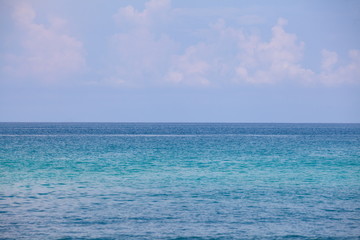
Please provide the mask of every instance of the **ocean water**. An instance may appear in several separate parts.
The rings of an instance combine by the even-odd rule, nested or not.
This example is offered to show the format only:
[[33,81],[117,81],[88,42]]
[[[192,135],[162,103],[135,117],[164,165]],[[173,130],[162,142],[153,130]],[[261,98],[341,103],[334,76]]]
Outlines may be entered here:
[[360,239],[360,124],[252,124],[168,123],[0,123],[0,239]]

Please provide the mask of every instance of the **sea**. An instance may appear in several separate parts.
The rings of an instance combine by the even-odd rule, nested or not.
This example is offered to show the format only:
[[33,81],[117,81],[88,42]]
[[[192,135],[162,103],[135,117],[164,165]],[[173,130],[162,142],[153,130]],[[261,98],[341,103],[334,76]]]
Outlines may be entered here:
[[215,239],[360,239],[360,124],[296,124],[274,123],[0,123],[0,239],[184,239],[208,240]]

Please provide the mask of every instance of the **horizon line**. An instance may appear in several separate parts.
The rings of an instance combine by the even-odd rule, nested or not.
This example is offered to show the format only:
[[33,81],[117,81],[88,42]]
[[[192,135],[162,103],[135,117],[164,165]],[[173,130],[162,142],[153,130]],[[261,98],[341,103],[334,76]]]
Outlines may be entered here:
[[254,122],[246,122],[224,121],[208,121],[210,122],[202,121],[0,121],[0,124],[5,123],[121,123],[130,124],[134,123],[155,124],[360,124],[360,122],[268,122],[266,121],[262,122],[258,121]]

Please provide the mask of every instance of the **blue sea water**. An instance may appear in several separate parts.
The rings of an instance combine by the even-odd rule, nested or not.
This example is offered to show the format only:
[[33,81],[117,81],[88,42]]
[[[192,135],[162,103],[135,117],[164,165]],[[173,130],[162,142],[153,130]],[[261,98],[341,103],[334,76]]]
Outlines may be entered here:
[[0,123],[0,239],[360,239],[360,124],[303,124],[147,123]]

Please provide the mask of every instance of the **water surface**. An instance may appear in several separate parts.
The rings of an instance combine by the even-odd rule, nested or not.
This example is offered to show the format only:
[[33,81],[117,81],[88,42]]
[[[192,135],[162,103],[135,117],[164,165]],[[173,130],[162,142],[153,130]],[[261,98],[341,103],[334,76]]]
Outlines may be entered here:
[[0,237],[8,239],[237,239],[360,239],[360,124],[268,124],[152,123],[0,123]]

